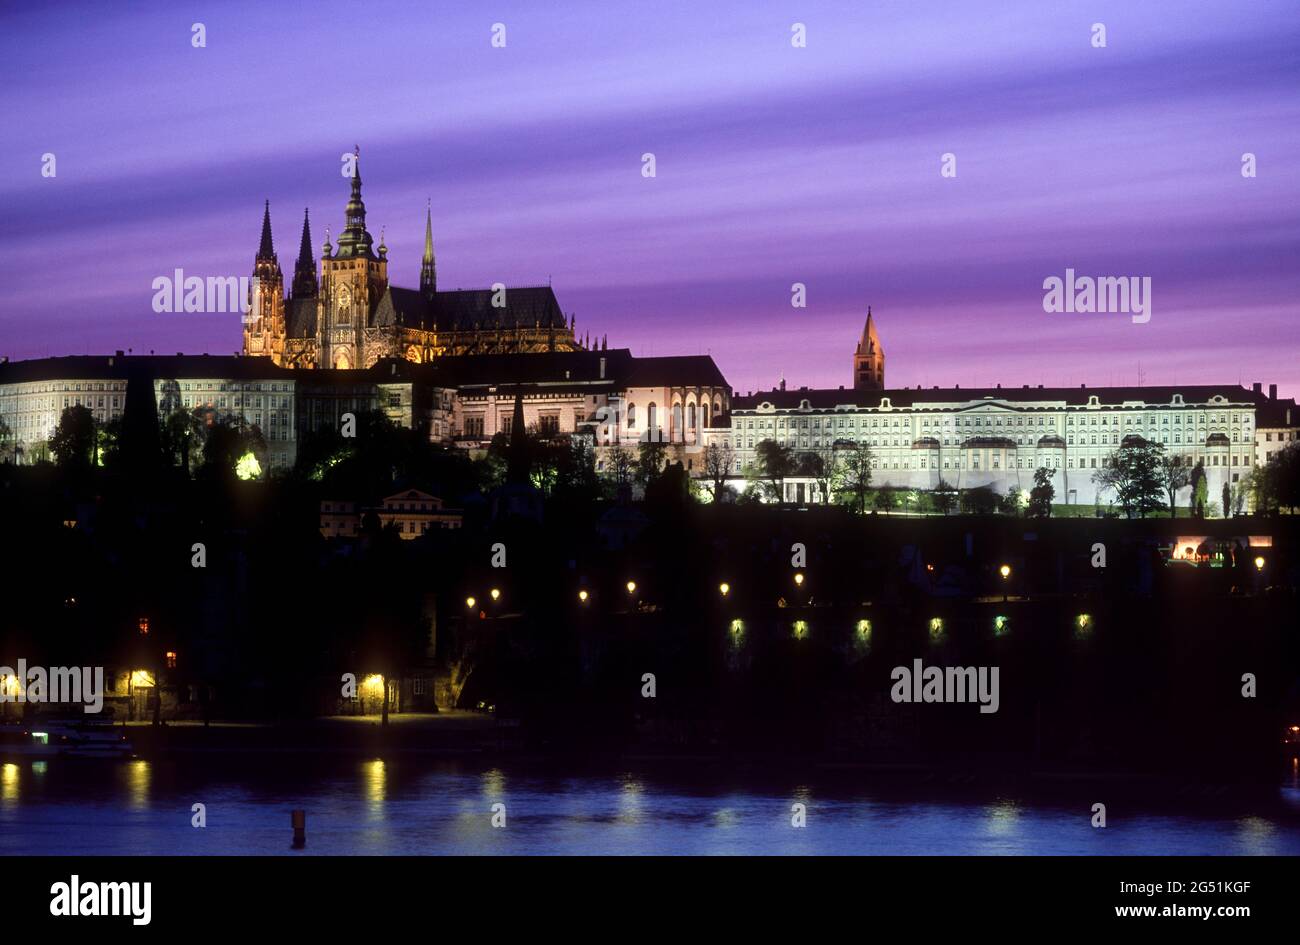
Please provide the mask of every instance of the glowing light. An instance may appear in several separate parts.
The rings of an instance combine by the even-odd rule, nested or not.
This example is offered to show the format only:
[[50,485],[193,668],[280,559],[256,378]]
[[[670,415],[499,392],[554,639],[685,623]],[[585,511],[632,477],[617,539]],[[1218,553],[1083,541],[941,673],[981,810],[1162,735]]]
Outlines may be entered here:
[[735,618],[730,621],[729,632],[736,637],[743,635],[744,631],[744,622],[739,618]]
[[466,603],[467,609],[473,610],[476,604],[476,600],[473,596],[466,597]]
[[1004,579],[1010,578],[1011,569],[1009,565],[1004,564],[1000,567],[999,572]]
[[579,591],[578,596],[580,602],[585,603],[588,599],[589,595],[587,591],[584,589]]
[[1075,617],[1075,625],[1078,633],[1083,634],[1090,632],[1093,626],[1093,619],[1090,614],[1082,613]]
[[153,687],[155,684],[153,673],[147,670],[139,669],[131,672],[131,685],[134,687]]
[[793,631],[795,638],[801,640],[806,638],[809,632],[809,626],[807,621],[800,619],[793,622]]
[[860,641],[866,641],[870,639],[872,631],[872,625],[870,620],[866,619],[859,619],[856,624],[855,631],[857,636]]
[[730,591],[730,584],[724,582],[719,585],[719,590],[723,597],[728,595]]
[[804,582],[804,576],[801,572],[796,572],[794,576],[794,581],[797,586],[801,586]]
[[490,591],[490,595],[493,601],[499,600],[501,593],[498,588],[492,588]]
[[364,681],[363,685],[367,688],[376,691],[381,690],[383,686],[383,676],[380,674],[370,674]]
[[1008,618],[1004,615],[996,615],[993,622],[994,626],[995,634],[1000,635],[1006,632],[1009,623]]
[[627,593],[631,594],[635,592],[637,586],[635,582],[629,580],[626,584]]
[[943,618],[935,617],[930,619],[929,624],[929,630],[932,637],[935,638],[942,636],[944,629],[944,623]]
[[262,472],[260,464],[252,452],[248,452],[239,458],[236,464],[235,472],[237,477],[242,480],[251,480],[260,477]]
[[139,617],[138,624],[139,632],[143,635],[148,635],[150,626],[149,617]]
[[173,651],[167,651],[165,654],[166,667],[172,669],[176,668],[177,662],[177,654]]
[[1264,557],[1258,555],[1254,560],[1254,564],[1257,570],[1262,571],[1266,563]]

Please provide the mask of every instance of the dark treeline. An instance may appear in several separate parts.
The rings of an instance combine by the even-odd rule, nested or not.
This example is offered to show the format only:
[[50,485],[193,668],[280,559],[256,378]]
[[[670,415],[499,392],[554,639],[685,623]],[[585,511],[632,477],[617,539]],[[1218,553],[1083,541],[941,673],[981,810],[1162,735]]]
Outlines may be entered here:
[[[301,444],[297,468],[283,476],[244,481],[237,474],[240,448],[201,449],[197,469],[166,461],[166,439],[144,429],[114,461],[0,465],[1,566],[0,664],[92,665],[148,669],[182,698],[188,718],[285,720],[338,712],[340,675],[435,678],[440,708],[491,706],[498,718],[517,719],[529,745],[823,754],[859,760],[958,759],[1175,765],[1189,756],[1240,772],[1275,762],[1283,726],[1298,716],[1297,530],[1291,517],[1214,520],[1036,520],[1007,516],[895,518],[828,506],[804,510],[693,501],[684,473],[651,453],[627,464],[627,483],[600,477],[575,445],[520,436],[475,462],[363,414],[355,439],[323,433]],[[464,527],[406,540],[370,520],[355,539],[326,541],[319,532],[322,499],[374,500],[412,484],[464,509]],[[927,665],[999,666],[1000,711],[983,716],[975,705],[899,705],[890,700],[891,670],[919,658]],[[1195,541],[1199,564],[1166,561],[1162,553],[1178,537]],[[508,514],[511,489],[532,495],[529,515]],[[1242,698],[1244,673],[1256,675],[1257,696]]]

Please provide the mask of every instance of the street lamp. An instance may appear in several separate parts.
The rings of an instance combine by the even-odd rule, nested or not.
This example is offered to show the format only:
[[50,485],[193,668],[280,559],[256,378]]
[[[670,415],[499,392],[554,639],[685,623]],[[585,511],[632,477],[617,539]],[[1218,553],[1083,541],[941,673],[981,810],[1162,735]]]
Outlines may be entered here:
[[725,597],[729,594],[730,588],[730,584],[724,582],[719,585],[719,590],[722,596]]
[[797,586],[801,586],[804,582],[804,575],[800,572],[796,572],[794,576],[794,581]]
[[1262,572],[1265,565],[1265,558],[1261,556],[1257,556],[1254,560],[1254,564],[1257,570]]
[[475,608],[476,603],[476,599],[472,596],[466,597],[466,605],[467,609],[472,610]]
[[1009,579],[1012,570],[1009,565],[1004,564],[1000,567],[999,572],[1004,582],[1004,602],[1008,601]]
[[637,585],[634,581],[629,580],[626,584],[627,593],[631,594],[635,593]]
[[587,591],[584,589],[579,591],[578,596],[580,602],[585,603],[588,599],[589,595]]
[[494,602],[500,599],[501,591],[497,588],[492,588],[490,591],[490,596]]

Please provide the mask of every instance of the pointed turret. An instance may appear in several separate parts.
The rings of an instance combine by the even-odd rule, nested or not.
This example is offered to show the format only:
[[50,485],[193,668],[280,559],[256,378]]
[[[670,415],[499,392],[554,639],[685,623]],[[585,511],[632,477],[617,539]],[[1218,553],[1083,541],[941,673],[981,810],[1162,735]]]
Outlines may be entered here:
[[296,262],[294,278],[291,291],[292,297],[296,299],[317,297],[318,285],[311,243],[309,220],[309,210],[305,210],[299,255]]
[[353,175],[351,179],[351,195],[345,210],[346,226],[338,238],[337,257],[361,257],[375,259],[372,249],[373,240],[366,228],[366,211],[361,195],[361,180],[359,170],[359,146],[354,153]]
[[269,198],[265,205],[260,244],[256,259],[258,260],[275,261],[270,218],[269,213]]
[[884,353],[876,328],[870,306],[869,305],[865,325],[854,355],[854,389],[884,389]]
[[431,199],[426,210],[426,230],[423,256],[421,265],[420,282],[420,289],[425,297],[431,299],[436,292],[436,268],[433,248],[431,218]]
[[531,467],[528,438],[526,431],[522,389],[516,390],[512,417],[510,439],[507,452],[507,466],[506,483],[525,484],[529,482]]

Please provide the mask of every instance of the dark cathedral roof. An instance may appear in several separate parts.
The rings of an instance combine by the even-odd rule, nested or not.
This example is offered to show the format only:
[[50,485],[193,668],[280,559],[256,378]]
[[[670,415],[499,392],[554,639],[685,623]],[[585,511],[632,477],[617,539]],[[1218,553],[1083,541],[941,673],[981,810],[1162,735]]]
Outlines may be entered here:
[[[551,286],[506,287],[504,307],[493,307],[492,302],[494,292],[491,288],[437,292],[431,302],[418,290],[389,285],[376,302],[370,316],[370,327],[397,326],[423,330],[456,331],[505,331],[536,328],[561,330],[569,327]],[[316,330],[316,298],[293,299],[286,303],[287,335],[297,338],[314,336]]]

